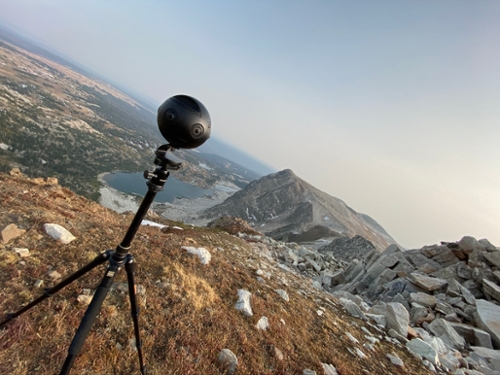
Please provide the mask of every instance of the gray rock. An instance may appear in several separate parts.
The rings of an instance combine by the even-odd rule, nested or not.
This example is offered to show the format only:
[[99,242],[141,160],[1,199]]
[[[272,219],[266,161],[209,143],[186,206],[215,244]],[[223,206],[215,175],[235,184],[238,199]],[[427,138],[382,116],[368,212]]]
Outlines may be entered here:
[[386,356],[390,361],[392,364],[398,367],[404,367],[404,363],[399,357],[396,353],[392,352],[391,354],[386,354]]
[[366,321],[368,319],[357,304],[350,300],[341,297],[339,301],[342,303],[344,309],[348,314],[352,316]]
[[500,349],[500,326],[499,322],[500,312],[500,307],[492,303],[485,300],[480,299],[476,301],[477,311],[475,317],[477,327],[484,330],[490,334],[492,341],[494,349]]
[[410,296],[410,302],[415,302],[419,304],[420,305],[427,307],[431,307],[435,306],[437,302],[436,298],[432,295],[431,295],[424,293],[418,292],[416,293],[411,293]]
[[411,273],[409,280],[416,285],[421,288],[429,292],[434,291],[446,286],[449,282],[447,280],[426,276],[415,273]]
[[222,369],[226,374],[231,375],[235,373],[238,365],[238,360],[236,356],[231,350],[227,349],[222,349],[218,356],[218,360],[219,364]]
[[476,347],[474,346],[470,348],[474,353],[478,355],[486,361],[489,367],[496,371],[500,371],[500,350],[496,350],[480,347]]
[[309,369],[304,369],[302,375],[315,375],[318,374],[314,371]]
[[404,337],[406,337],[408,333],[409,318],[409,314],[406,308],[402,304],[395,302],[391,302],[386,304],[387,309],[385,314],[387,321],[387,329],[393,329],[397,332]]
[[490,263],[498,268],[500,268],[500,251],[496,251],[494,252],[489,253],[487,252],[483,253],[484,258]]
[[392,328],[388,330],[388,335],[391,337],[396,339],[400,342],[404,344],[408,342],[409,340],[404,336],[403,336],[397,332],[393,329]]
[[457,357],[456,358],[452,352],[448,352],[448,353],[439,356],[440,363],[441,365],[441,369],[445,368],[447,372],[451,372],[457,370],[461,365],[460,361]]
[[458,334],[452,327],[449,322],[444,319],[437,319],[429,324],[429,328],[434,335],[442,339],[446,344],[455,349],[460,350],[464,349],[465,345],[465,341],[463,337]]
[[473,280],[465,280],[461,285],[469,291],[470,291],[473,296],[477,299],[484,299],[484,294],[482,291],[482,289],[478,283]]
[[475,306],[476,302],[476,299],[472,292],[464,286],[460,285],[460,291],[462,296],[467,303]]
[[492,244],[486,239],[480,239],[478,242],[482,245],[485,250],[486,251],[490,252],[494,251],[498,251],[499,249]]
[[282,289],[279,289],[275,290],[281,298],[287,302],[289,301],[289,297],[286,291]]
[[438,278],[448,280],[454,279],[460,282],[463,282],[464,280],[458,276],[457,271],[458,264],[455,263],[448,266],[442,268],[437,271],[431,273],[430,275],[436,278]]
[[364,315],[367,317],[377,324],[385,328],[387,323],[386,324],[386,320],[385,316],[381,315],[371,314],[368,313]]
[[465,253],[465,254],[469,254],[473,252],[475,250],[479,250],[484,251],[484,247],[473,237],[469,236],[464,236],[458,243],[459,249]]
[[349,262],[355,259],[362,259],[369,253],[374,250],[376,250],[374,245],[368,240],[361,236],[357,235],[351,239],[347,237],[339,237],[335,239],[329,244],[320,248],[318,251],[321,252],[327,252],[332,253],[335,258],[344,261]]
[[425,342],[421,339],[417,338],[409,341],[406,346],[410,351],[419,356],[426,359],[435,366],[439,364],[438,354],[432,346]]
[[456,270],[457,276],[463,279],[467,280],[472,278],[472,269],[470,266],[463,262],[460,262],[457,266]]
[[429,309],[425,307],[418,304],[414,303],[411,308],[410,311],[410,318],[413,325],[418,325],[423,321],[429,316]]
[[489,333],[481,329],[472,326],[467,324],[459,323],[454,323],[450,322],[451,327],[461,336],[464,338],[467,343],[473,346],[479,346],[488,348],[493,349]]
[[499,286],[493,282],[486,279],[483,279],[483,290],[486,295],[500,302],[500,286]]

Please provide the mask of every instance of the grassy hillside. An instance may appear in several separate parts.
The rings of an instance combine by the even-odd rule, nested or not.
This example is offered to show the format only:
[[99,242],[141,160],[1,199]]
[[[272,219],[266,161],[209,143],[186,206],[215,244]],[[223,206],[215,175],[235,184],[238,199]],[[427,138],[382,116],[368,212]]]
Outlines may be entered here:
[[[377,337],[381,334],[367,323],[347,316],[333,296],[312,288],[312,281],[278,267],[278,263],[259,252],[255,246],[227,233],[205,228],[192,228],[160,230],[156,227],[140,227],[130,250],[138,264],[136,280],[139,285],[141,314],[139,318],[144,345],[145,360],[150,374],[223,374],[216,359],[223,348],[230,349],[239,359],[237,374],[301,374],[305,368],[323,374],[321,363],[333,364],[341,375],[368,374],[428,374],[427,370],[403,348],[382,340],[370,351],[361,345],[367,341],[363,326]],[[100,252],[113,248],[120,242],[133,215],[119,215],[60,186],[19,175],[0,174],[0,230],[11,223],[27,231],[15,239],[0,245],[0,302],[2,318],[43,293],[35,284],[40,279],[47,288],[55,284],[47,274],[53,269],[65,277],[89,262]],[[67,353],[67,349],[86,308],[76,299],[86,289],[93,290],[104,274],[101,267],[80,279],[9,324],[0,334],[0,373],[13,375],[58,373]],[[139,374],[137,357],[130,340],[134,337],[127,293],[122,291],[126,277],[124,270],[118,275],[115,285],[119,287],[110,292],[78,358],[72,370],[73,374]],[[78,238],[66,246],[49,237],[42,228],[44,223],[58,223]],[[253,316],[248,317],[235,309],[238,288],[250,291]],[[211,263],[203,266],[197,257],[187,253],[181,246],[204,247],[212,254]],[[395,350],[406,365],[403,369],[392,365],[385,356]],[[255,327],[262,315],[268,318],[270,326],[266,332]],[[256,269],[266,270],[271,276],[260,283],[256,276]],[[15,252],[16,248],[28,248],[31,256],[21,258]],[[277,296],[276,289],[284,289],[290,297],[289,303]],[[356,347],[368,356],[361,360],[355,353]],[[347,331],[360,341],[355,345],[346,335]],[[274,349],[279,349],[283,355],[282,360]]]

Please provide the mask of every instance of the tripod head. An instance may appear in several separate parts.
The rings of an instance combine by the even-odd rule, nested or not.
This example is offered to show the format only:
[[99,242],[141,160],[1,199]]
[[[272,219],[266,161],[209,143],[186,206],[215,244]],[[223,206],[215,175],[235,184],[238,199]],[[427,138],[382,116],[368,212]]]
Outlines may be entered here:
[[175,95],[164,102],[158,109],[157,120],[160,132],[173,148],[182,148],[191,149],[200,146],[209,138],[211,130],[211,123],[210,116],[207,110],[201,102],[194,98],[186,95]]

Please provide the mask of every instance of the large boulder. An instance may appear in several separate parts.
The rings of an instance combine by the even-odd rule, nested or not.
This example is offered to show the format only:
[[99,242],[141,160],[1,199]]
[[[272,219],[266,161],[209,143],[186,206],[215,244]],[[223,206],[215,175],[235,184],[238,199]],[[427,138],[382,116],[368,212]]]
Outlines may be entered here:
[[500,349],[500,323],[499,319],[500,315],[500,306],[494,304],[490,302],[485,300],[480,299],[476,301],[477,311],[475,315],[476,324],[478,328],[483,329],[491,335],[492,342],[495,349]]

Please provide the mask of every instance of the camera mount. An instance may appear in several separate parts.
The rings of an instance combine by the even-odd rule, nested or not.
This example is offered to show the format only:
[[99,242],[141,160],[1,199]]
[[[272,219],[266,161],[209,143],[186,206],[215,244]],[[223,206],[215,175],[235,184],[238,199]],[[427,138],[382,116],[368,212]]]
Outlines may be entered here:
[[146,369],[144,364],[138,319],[140,310],[137,305],[136,290],[134,277],[136,264],[133,255],[129,254],[132,242],[157,193],[161,191],[170,174],[169,170],[179,170],[181,163],[170,160],[167,153],[177,148],[195,148],[204,143],[209,137],[211,129],[210,117],[207,110],[197,99],[184,95],[178,95],[166,100],[158,109],[158,125],[162,134],[171,144],[162,145],[156,150],[154,162],[157,166],[153,172],[149,171],[144,171],[144,177],[147,181],[148,191],[144,197],[121,243],[113,250],[108,250],[98,255],[94,260],[51,288],[46,288],[44,294],[16,312],[8,314],[6,319],[0,323],[0,330],[11,321],[101,264],[108,262],[103,278],[98,286],[69,347],[68,354],[59,375],[65,375],[69,374],[74,361],[79,354],[85,341],[118,272],[125,266],[127,277],[129,296],[136,344],[141,375],[146,375]]

